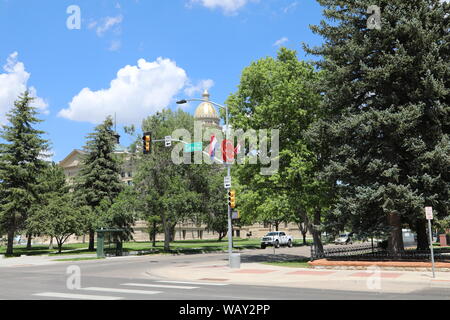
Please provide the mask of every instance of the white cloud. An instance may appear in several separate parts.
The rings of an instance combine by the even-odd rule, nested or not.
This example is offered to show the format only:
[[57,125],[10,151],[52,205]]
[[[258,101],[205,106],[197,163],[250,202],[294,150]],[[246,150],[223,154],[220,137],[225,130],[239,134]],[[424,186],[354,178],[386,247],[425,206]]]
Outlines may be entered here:
[[184,90],[184,93],[190,97],[194,96],[197,93],[201,93],[206,89],[210,90],[209,89],[214,86],[214,81],[210,79],[206,79],[208,80],[202,80],[197,83],[197,85],[194,85],[190,83],[187,86]]
[[287,6],[283,8],[283,12],[287,14],[288,13],[295,10],[298,7],[299,3],[298,1],[295,1],[291,3]]
[[210,9],[214,9],[218,8],[223,10],[225,13],[230,14],[235,13],[240,9],[244,7],[245,5],[251,1],[255,2],[260,0],[190,0],[189,6],[190,5],[198,3],[199,3],[205,7]]
[[276,41],[273,45],[274,46],[280,46],[289,41],[290,40],[286,37],[284,37]]
[[28,89],[31,96],[36,99],[31,104],[41,112],[48,115],[48,105],[42,98],[38,97],[35,87],[28,87],[27,84],[30,77],[30,73],[26,72],[24,64],[18,61],[18,53],[14,51],[7,59],[7,63],[2,67],[6,73],[0,73],[0,124],[4,124],[6,121],[6,114],[13,106],[18,97]]
[[120,49],[122,44],[120,40],[113,40],[111,43],[110,47],[107,49],[110,51],[116,51]]
[[96,27],[96,32],[99,37],[103,36],[105,33],[115,26],[118,26],[122,23],[123,19],[123,15],[119,15],[115,17],[108,17],[101,19],[101,22],[95,21],[90,22],[88,26],[89,29],[92,29]]
[[59,116],[72,120],[79,121],[84,121],[96,124],[102,122],[107,116],[116,113],[118,122],[125,124],[139,124],[142,119],[149,115],[168,107],[178,93],[185,87],[188,82],[188,78],[185,70],[177,66],[175,62],[169,59],[159,58],[153,62],[148,62],[144,59],[140,59],[135,67],[128,65],[118,71],[117,76],[111,83],[109,88],[96,91],[86,88],[82,89],[71,101],[68,109],[64,109],[59,112]]

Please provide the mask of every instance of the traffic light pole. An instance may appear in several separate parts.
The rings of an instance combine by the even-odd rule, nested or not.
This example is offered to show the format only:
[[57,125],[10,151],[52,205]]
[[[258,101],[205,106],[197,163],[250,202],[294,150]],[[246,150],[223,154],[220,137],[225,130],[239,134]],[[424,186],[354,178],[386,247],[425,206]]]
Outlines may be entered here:
[[[188,100],[183,100],[177,101],[177,104],[185,104],[190,101],[194,101],[207,102],[212,104],[220,108],[225,109],[226,115],[226,139],[229,140],[229,119],[228,106],[224,106],[209,100],[203,99],[190,99]],[[231,207],[232,206],[228,205],[228,242],[229,260],[229,264],[231,268],[232,245],[233,247],[232,240],[232,224]],[[223,162],[227,169],[227,175],[230,179],[231,177],[231,163],[226,163],[226,161]],[[227,187],[227,194],[231,189],[231,185],[228,189]]]
[[[232,235],[232,226],[231,207],[229,203],[228,206],[228,244],[229,264],[230,268],[231,266],[231,259],[233,246]],[[226,138],[228,141],[229,137],[229,121],[228,110],[228,106],[225,106],[226,116]],[[227,177],[231,177],[231,164],[227,163],[229,164],[226,164],[227,168]],[[227,190],[227,194],[231,189],[231,185]]]

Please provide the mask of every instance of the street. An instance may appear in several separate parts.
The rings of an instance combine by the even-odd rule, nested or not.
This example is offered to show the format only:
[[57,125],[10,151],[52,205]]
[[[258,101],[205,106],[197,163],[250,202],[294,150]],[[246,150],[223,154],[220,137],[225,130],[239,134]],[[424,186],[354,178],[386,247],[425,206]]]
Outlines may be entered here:
[[[172,256],[166,255],[116,258],[104,260],[61,262],[52,265],[7,267],[0,268],[0,299],[11,300],[58,300],[62,299],[73,300],[157,300],[366,300],[450,299],[450,289],[444,287],[420,288],[405,293],[385,292],[353,291],[345,286],[346,290],[335,290],[307,287],[291,287],[272,285],[242,285],[227,283],[218,279],[204,279],[196,281],[184,281],[159,276],[154,274],[151,270],[159,270],[198,263],[206,264],[220,259],[226,264],[227,254],[208,254],[204,255],[194,255]],[[69,288],[68,284],[71,274],[67,272],[69,266],[78,266],[80,271],[80,288]],[[243,255],[243,260],[250,259],[257,251],[251,251]]]

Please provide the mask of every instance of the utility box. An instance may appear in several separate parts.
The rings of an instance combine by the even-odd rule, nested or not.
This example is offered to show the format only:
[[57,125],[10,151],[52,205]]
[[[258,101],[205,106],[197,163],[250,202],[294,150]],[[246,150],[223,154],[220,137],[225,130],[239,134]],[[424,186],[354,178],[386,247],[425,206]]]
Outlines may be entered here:
[[230,268],[235,269],[240,269],[241,256],[240,254],[233,253],[230,257]]

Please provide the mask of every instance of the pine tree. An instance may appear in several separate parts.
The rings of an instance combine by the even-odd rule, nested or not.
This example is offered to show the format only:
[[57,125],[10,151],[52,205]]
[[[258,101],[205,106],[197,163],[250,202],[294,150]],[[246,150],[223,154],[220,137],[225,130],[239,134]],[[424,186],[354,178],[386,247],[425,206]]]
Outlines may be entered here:
[[37,189],[37,198],[32,207],[26,221],[26,230],[28,235],[37,236],[47,234],[41,223],[41,216],[36,214],[40,210],[48,205],[50,200],[59,197],[64,197],[69,191],[69,187],[66,182],[66,178],[63,169],[54,162],[47,165],[47,167],[39,174],[37,182],[38,182]]
[[13,254],[13,240],[16,232],[22,230],[25,226],[25,222],[32,206],[37,200],[37,178],[42,171],[46,168],[46,163],[42,158],[48,150],[48,142],[40,137],[44,132],[33,128],[33,125],[42,121],[37,118],[37,111],[31,104],[33,99],[27,90],[23,95],[19,96],[12,109],[7,115],[8,125],[4,125],[2,130],[0,136],[6,143],[0,144],[0,178],[2,198],[0,205],[0,223],[2,227],[7,233],[8,244],[6,254]]
[[[433,206],[440,218],[449,215],[450,149],[450,51],[449,18],[450,4],[437,0],[360,0],[356,1],[318,0],[325,8],[325,16],[332,21],[322,21],[320,26],[313,26],[312,30],[326,39],[325,45],[315,48],[306,48],[308,52],[323,57],[317,64],[326,73],[321,86],[325,97],[323,105],[327,118],[317,124],[311,134],[318,144],[325,144],[331,148],[332,155],[324,172],[335,180],[340,191],[340,201],[335,207],[334,214],[337,221],[350,226],[358,233],[389,232],[389,250],[394,253],[403,251],[402,226],[408,224],[417,231],[420,249],[428,247],[425,231],[424,206]],[[377,5],[381,10],[381,29],[369,28],[367,21],[373,13],[366,13],[371,5]]]
[[88,206],[91,210],[90,217],[85,220],[89,222],[86,228],[89,232],[89,250],[95,250],[94,242],[95,230],[97,224],[98,218],[103,214],[102,210],[105,210],[105,203],[112,204],[123,188],[120,179],[120,165],[114,153],[116,139],[114,135],[112,118],[108,117],[102,124],[97,126],[94,132],[88,135],[87,139],[87,143],[85,147],[86,155],[83,160],[82,167],[75,186],[76,198],[79,203],[79,207]]

